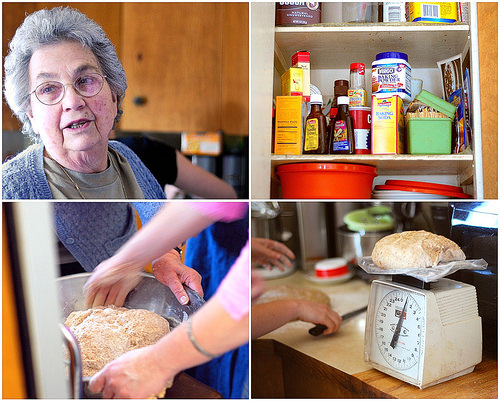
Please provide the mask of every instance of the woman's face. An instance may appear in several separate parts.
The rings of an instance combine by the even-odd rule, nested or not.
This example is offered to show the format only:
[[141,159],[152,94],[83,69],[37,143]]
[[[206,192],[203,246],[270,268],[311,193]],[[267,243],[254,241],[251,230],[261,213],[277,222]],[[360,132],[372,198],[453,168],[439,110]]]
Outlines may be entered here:
[[28,113],[35,133],[40,136],[50,156],[57,160],[67,157],[77,157],[83,153],[90,152],[102,153],[102,149],[107,149],[108,138],[112,129],[117,111],[117,99],[105,79],[103,87],[97,95],[87,98],[76,92],[72,84],[82,73],[97,73],[102,74],[96,58],[91,50],[75,42],[61,42],[43,47],[34,52],[30,61],[29,70],[30,90],[33,91],[39,84],[51,81],[57,81],[65,85],[65,93],[61,101],[54,105],[45,105],[36,98],[35,94],[31,94],[30,99],[31,109]]

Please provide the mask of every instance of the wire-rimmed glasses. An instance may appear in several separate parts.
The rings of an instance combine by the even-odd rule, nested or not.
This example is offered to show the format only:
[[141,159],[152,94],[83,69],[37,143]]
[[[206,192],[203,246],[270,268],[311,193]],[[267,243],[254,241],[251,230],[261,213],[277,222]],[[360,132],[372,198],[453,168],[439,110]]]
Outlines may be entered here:
[[87,98],[95,96],[101,91],[104,84],[104,80],[106,77],[101,75],[98,73],[86,73],[77,77],[72,84],[66,84],[56,81],[49,81],[42,83],[35,88],[35,90],[30,93],[30,95],[34,93],[37,99],[42,103],[46,105],[54,105],[60,102],[64,96],[67,85],[72,85],[76,92],[82,96]]

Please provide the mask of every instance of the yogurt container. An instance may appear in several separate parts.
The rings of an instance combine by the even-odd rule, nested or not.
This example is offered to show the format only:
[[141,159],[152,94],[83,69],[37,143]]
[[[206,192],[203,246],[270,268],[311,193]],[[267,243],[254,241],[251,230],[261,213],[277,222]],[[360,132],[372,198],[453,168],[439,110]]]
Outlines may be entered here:
[[376,55],[376,59],[372,64],[372,94],[398,95],[403,101],[408,102],[411,100],[411,67],[409,63],[407,54],[400,52],[384,52]]

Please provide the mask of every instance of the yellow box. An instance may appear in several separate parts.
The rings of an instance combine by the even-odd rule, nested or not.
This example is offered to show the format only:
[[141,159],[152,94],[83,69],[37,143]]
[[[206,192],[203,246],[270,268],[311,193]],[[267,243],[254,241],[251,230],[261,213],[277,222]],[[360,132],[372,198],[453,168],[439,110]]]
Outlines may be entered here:
[[276,96],[275,136],[274,153],[282,155],[301,155],[302,121],[302,96]]
[[404,116],[404,108],[402,99],[399,96],[395,95],[389,97],[385,96],[384,97],[372,95],[371,124],[372,147],[371,154],[403,154],[405,150],[405,146],[404,137],[405,133]]
[[456,2],[407,2],[409,22],[441,23],[452,23],[456,22],[458,17],[457,4]]
[[222,150],[222,132],[183,132],[181,136],[181,153],[188,155],[202,155],[217,156],[221,154]]
[[287,70],[281,77],[281,96],[303,96],[303,72],[302,68],[292,67]]

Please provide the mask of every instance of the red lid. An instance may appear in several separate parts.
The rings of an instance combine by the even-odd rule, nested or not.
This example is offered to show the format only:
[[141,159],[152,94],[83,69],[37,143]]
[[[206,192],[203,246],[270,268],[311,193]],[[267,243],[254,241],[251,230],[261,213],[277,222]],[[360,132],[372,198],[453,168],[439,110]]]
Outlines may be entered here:
[[407,186],[389,185],[378,185],[374,187],[377,190],[394,190],[399,191],[414,192],[430,194],[446,196],[453,198],[472,198],[472,196],[467,194],[454,191],[448,191],[432,189],[423,188]]
[[454,186],[441,184],[413,181],[399,180],[386,180],[385,185],[395,185],[413,187],[419,188],[439,190],[463,193],[463,191],[461,187]]
[[310,53],[307,51],[297,51],[292,57],[292,64],[297,64],[295,63],[299,61],[304,62],[310,62]]
[[362,63],[351,63],[350,66],[350,70],[357,69],[361,70],[358,72],[362,75],[364,75],[365,69],[365,65]]
[[336,116],[336,115],[338,112],[338,108],[336,107],[331,107],[330,110],[330,117],[332,117]]
[[372,174],[376,174],[376,167],[372,166],[356,164],[340,163],[293,163],[291,164],[285,164],[277,166],[277,173],[284,172],[290,172],[321,171],[325,172],[332,171],[341,171],[363,173]]

